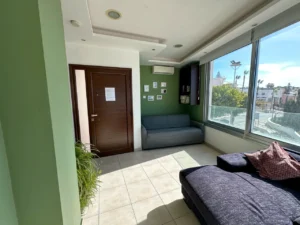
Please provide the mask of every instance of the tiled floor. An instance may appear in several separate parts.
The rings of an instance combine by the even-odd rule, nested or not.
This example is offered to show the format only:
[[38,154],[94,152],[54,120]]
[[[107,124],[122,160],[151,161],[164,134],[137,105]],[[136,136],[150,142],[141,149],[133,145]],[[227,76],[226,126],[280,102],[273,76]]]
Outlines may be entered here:
[[103,173],[100,177],[101,182],[101,186],[96,197],[84,216],[83,225],[187,225],[196,225],[200,224],[194,215],[187,206],[184,201],[181,192],[178,173],[181,169],[201,165],[216,164],[216,157],[219,153],[205,145],[194,145],[187,146],[136,152],[106,157],[96,160]]

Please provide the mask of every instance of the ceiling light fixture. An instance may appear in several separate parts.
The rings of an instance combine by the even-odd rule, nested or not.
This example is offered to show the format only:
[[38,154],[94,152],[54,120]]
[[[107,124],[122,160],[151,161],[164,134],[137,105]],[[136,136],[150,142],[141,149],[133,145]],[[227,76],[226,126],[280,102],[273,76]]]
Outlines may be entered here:
[[152,49],[152,51],[155,51],[155,49]]
[[71,25],[73,25],[75,27],[80,27],[81,25],[82,24],[78,21],[74,20],[70,20]]
[[113,9],[110,9],[106,11],[106,15],[111,19],[112,19],[116,20],[121,18],[121,13]]
[[184,46],[181,44],[177,44],[173,46],[175,47],[173,48],[180,48]]

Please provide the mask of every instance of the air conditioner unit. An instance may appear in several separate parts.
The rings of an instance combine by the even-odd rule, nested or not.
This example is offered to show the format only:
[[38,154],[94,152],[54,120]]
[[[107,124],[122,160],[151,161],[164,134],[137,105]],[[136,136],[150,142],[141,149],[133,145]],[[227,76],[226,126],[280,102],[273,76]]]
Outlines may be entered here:
[[153,66],[153,74],[169,75],[173,75],[175,70],[174,67],[160,66]]

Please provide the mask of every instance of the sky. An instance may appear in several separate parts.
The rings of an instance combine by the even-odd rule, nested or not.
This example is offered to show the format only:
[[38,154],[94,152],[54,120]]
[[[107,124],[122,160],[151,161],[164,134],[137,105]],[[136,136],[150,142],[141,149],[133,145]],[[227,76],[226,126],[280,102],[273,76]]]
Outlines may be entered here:
[[[298,22],[263,38],[260,40],[259,56],[258,79],[264,80],[260,87],[265,87],[269,83],[274,83],[275,86],[287,86],[289,82],[295,87],[300,87],[300,22]],[[233,83],[234,71],[230,66],[230,61],[234,60],[236,61],[240,61],[242,65],[237,69],[236,74],[241,76],[237,83],[239,87],[242,87],[244,71],[246,70],[250,70],[251,56],[252,45],[251,44],[229,54],[214,60],[214,64],[213,75],[215,78],[219,70],[221,76],[227,77],[225,82]],[[248,87],[249,79],[249,73],[245,80],[245,87]]]

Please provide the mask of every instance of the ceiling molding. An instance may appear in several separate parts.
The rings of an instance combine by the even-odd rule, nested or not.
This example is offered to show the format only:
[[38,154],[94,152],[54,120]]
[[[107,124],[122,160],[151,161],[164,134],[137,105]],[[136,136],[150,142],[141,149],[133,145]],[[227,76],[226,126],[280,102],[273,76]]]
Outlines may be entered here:
[[153,37],[136,34],[124,32],[113,30],[97,27],[93,27],[93,33],[98,34],[104,35],[117,37],[131,39],[141,41],[149,42],[154,43],[158,43],[162,44],[165,43],[165,39]]
[[181,62],[185,61],[187,58],[191,57],[195,54],[201,52],[201,50],[208,46],[212,44],[226,35],[233,31],[237,28],[251,19],[268,8],[279,2],[281,0],[266,0],[265,2],[254,9],[245,15],[240,18],[239,18],[231,24],[223,29],[219,32],[213,36],[209,38],[201,44],[188,54],[184,57],[181,60]]

